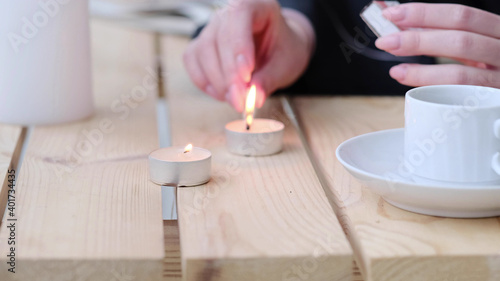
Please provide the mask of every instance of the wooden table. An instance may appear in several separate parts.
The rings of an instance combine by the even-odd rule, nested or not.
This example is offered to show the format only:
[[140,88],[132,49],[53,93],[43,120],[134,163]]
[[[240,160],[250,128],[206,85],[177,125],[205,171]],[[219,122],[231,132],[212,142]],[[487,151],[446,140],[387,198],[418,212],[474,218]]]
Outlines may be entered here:
[[10,247],[7,243],[10,235],[8,216],[3,219],[0,231],[0,280],[181,280],[181,271],[185,280],[472,280],[487,281],[500,280],[500,222],[499,218],[479,219],[447,219],[415,214],[392,207],[352,178],[341,166],[334,156],[334,150],[342,141],[359,134],[389,128],[401,127],[403,123],[403,100],[399,98],[363,97],[327,97],[271,98],[258,115],[280,120],[286,124],[284,151],[276,156],[252,158],[230,155],[224,147],[223,124],[241,117],[227,105],[213,100],[199,92],[189,80],[182,65],[181,54],[189,39],[176,37],[164,37],[162,42],[166,72],[164,76],[173,144],[183,145],[189,142],[210,149],[213,154],[213,179],[205,185],[177,190],[179,222],[162,222],[160,188],[148,181],[147,154],[159,146],[155,108],[157,102],[153,35],[97,20],[92,23],[94,80],[94,93],[97,110],[93,118],[70,124],[32,128],[27,138],[25,128],[0,124],[0,177],[2,181],[0,207],[7,203],[8,171],[16,167],[22,144],[26,146],[22,166],[16,170],[15,212],[16,274],[9,273],[7,261]]

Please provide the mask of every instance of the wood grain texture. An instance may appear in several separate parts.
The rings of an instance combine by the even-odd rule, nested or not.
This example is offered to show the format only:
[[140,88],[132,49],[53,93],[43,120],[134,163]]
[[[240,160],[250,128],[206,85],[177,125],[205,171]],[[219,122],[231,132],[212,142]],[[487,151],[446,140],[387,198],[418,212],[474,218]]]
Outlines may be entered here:
[[17,168],[22,146],[26,133],[26,129],[19,126],[0,124],[0,200],[0,218],[3,217],[8,199],[9,181],[8,175],[14,175],[16,179],[18,176],[18,171],[11,172]]
[[379,130],[403,127],[404,98],[360,97],[336,97],[334,98],[297,98],[292,101],[299,114],[303,129],[315,155],[327,177],[330,187],[336,195],[339,203],[337,212],[357,257],[358,264],[366,280],[394,281],[399,280],[409,281],[414,280],[440,281],[445,280],[463,281],[467,280],[484,281],[500,280],[500,218],[476,219],[450,219],[421,215],[405,211],[394,207],[356,181],[334,157],[337,146],[345,140],[358,135]]
[[270,100],[258,114],[285,122],[284,150],[280,154],[264,157],[243,157],[230,154],[225,147],[224,127],[226,123],[242,117],[225,103],[218,102],[203,94],[194,87],[183,69],[180,54],[173,51],[186,47],[186,40],[171,38],[164,41],[169,69],[177,70],[168,74],[168,99],[172,121],[171,127],[174,146],[190,143],[210,149],[213,155],[212,180],[206,185],[178,189],[178,209],[184,280],[237,280],[241,281],[276,280],[350,280],[352,269],[351,250],[334,213],[328,203],[295,129],[284,113],[279,99]]
[[152,35],[128,30],[105,22],[94,21],[92,25],[94,94],[97,107],[93,118],[69,124],[34,128],[29,142],[17,188],[17,214],[16,253],[17,259],[16,274],[7,274],[6,254],[7,250],[6,238],[9,234],[6,228],[0,230],[0,280],[118,280],[123,281],[146,280],[162,280],[164,245],[160,188],[148,181],[147,154],[158,147],[155,111],[156,91],[155,76],[149,73],[149,69],[154,69]]

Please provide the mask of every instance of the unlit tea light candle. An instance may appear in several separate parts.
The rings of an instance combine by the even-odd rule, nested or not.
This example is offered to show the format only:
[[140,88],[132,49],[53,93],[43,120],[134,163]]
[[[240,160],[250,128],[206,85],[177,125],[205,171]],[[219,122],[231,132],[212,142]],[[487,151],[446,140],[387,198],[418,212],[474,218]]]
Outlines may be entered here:
[[284,127],[283,123],[275,120],[267,119],[255,119],[253,118],[256,96],[256,90],[255,86],[252,86],[247,96],[245,112],[245,118],[241,120],[236,120],[229,123],[225,126],[227,148],[230,152],[235,154],[247,156],[262,156],[276,154],[282,150]]
[[149,163],[150,179],[155,183],[161,185],[190,186],[194,186],[204,184],[210,180],[211,160],[211,152],[205,149],[189,145],[185,147],[177,146],[163,148],[153,151],[149,156]]

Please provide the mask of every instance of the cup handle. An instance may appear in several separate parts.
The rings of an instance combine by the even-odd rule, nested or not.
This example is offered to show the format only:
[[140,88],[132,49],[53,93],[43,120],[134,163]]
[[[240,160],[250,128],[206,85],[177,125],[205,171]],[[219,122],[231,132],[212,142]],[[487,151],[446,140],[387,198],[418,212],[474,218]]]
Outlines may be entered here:
[[[495,153],[492,159],[491,165],[494,171],[499,175],[500,175],[500,152],[496,152],[498,153]],[[496,137],[496,138],[500,139],[500,119],[499,119],[494,122],[494,134]]]

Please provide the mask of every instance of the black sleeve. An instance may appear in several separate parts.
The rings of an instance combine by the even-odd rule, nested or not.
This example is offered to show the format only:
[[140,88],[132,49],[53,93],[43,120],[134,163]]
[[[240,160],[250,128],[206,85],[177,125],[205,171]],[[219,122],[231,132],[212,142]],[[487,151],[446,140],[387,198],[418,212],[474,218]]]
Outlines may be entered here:
[[[493,13],[500,15],[500,1],[496,0],[483,0],[481,1],[476,1],[481,3],[482,7],[478,7]],[[474,1],[473,1],[471,2],[476,2]]]
[[497,14],[500,14],[500,1],[498,0],[428,0],[423,2],[438,3],[452,3],[465,5],[473,7],[487,11]]
[[290,8],[299,11],[308,17],[313,23],[316,18],[316,0],[279,0],[280,5],[283,7]]
[[301,12],[305,15],[310,19],[313,19],[314,17],[316,2],[315,0],[279,0],[278,2],[280,3],[281,7],[290,8]]

